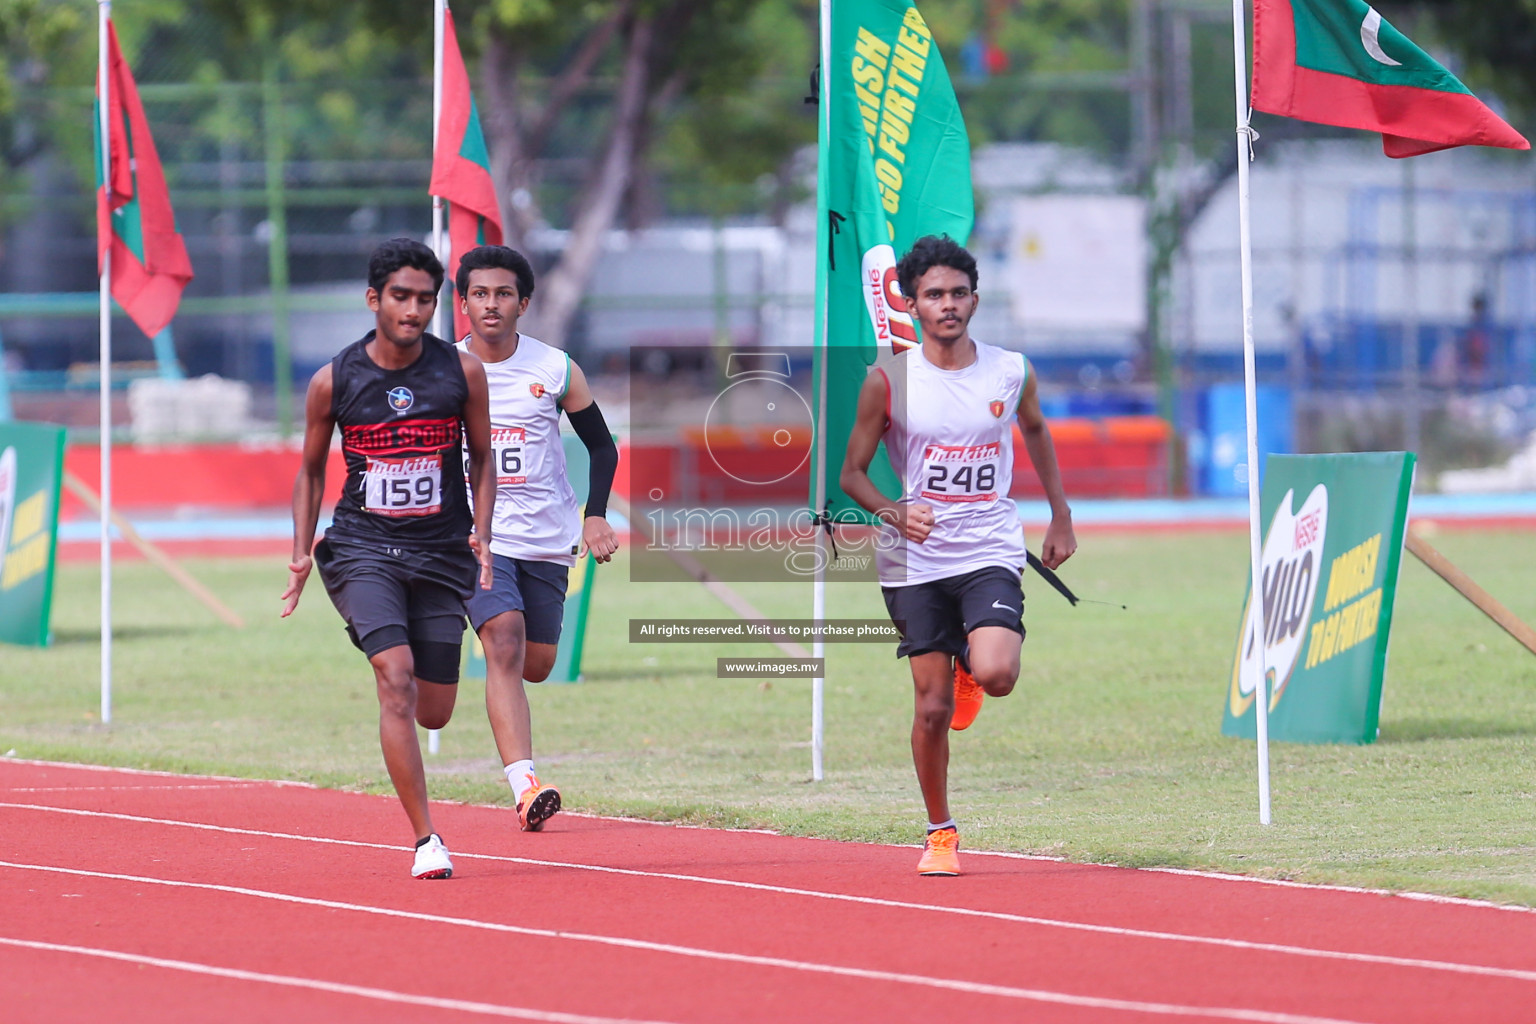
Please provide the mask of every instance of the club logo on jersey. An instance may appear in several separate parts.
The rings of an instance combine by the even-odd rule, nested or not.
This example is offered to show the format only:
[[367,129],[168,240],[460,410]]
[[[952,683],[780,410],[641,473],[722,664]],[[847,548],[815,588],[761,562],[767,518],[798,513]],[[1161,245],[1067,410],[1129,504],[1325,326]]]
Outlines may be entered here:
[[1001,400],[992,400],[989,404],[989,408],[992,414],[996,418],[1002,418],[1005,410],[1005,402]]
[[409,388],[402,386],[392,389],[386,394],[391,408],[398,412],[408,411],[414,405],[414,395]]
[[539,399],[543,397],[546,392],[544,385],[538,382],[534,382],[529,385],[529,389],[534,398]]

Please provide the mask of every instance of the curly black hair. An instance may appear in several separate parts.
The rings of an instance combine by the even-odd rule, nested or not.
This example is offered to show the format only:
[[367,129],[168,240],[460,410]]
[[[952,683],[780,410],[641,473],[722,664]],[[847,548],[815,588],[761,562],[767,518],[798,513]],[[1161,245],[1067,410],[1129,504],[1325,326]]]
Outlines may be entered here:
[[969,277],[971,289],[975,291],[978,283],[977,262],[972,254],[946,234],[942,236],[929,235],[918,239],[897,264],[897,276],[903,294],[909,297],[915,297],[916,282],[928,271],[936,266],[948,267],[964,273]]
[[528,259],[520,252],[510,247],[498,245],[483,245],[470,250],[461,259],[455,278],[455,289],[460,296],[467,294],[470,272],[474,270],[498,268],[508,270],[516,276],[519,299],[532,298],[535,286],[534,272]]
[[382,292],[391,275],[403,268],[408,267],[426,272],[434,278],[434,290],[440,290],[445,276],[444,268],[429,246],[410,238],[396,237],[381,243],[370,256],[368,268],[368,284],[371,289]]

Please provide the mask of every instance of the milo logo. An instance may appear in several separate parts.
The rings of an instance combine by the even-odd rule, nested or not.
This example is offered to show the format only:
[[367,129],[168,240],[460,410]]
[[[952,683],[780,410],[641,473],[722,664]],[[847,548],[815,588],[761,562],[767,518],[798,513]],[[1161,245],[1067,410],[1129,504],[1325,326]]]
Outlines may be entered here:
[[0,574],[2,574],[6,555],[9,548],[17,479],[17,456],[15,447],[7,447],[0,455]]
[[874,331],[877,345],[889,345],[889,351],[895,353],[918,345],[916,327],[906,308],[897,277],[894,250],[888,243],[872,247],[864,253],[861,265],[864,298]]
[[[1268,529],[1261,554],[1264,624],[1264,652],[1271,692],[1270,710],[1274,710],[1291,678],[1306,639],[1319,582],[1328,516],[1328,489],[1322,484],[1316,485],[1299,510],[1293,510],[1294,488],[1283,496]],[[1257,685],[1257,609],[1251,595],[1244,613],[1245,626],[1232,671],[1230,709],[1233,716],[1244,715],[1254,698]]]

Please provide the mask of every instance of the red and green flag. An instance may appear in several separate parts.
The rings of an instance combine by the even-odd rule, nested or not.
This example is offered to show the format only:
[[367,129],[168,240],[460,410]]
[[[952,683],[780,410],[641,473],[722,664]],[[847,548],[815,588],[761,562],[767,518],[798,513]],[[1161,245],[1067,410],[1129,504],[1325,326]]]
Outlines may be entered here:
[[175,315],[183,289],[194,275],[183,239],[177,230],[165,179],[132,74],[120,50],[114,27],[108,22],[108,144],[111,156],[109,181],[101,132],[99,83],[96,128],[98,261],[99,273],[111,253],[111,295],[141,330],[152,337],[166,327]]
[[[969,137],[939,49],[921,14],[910,0],[839,0],[831,6],[830,39],[824,45],[820,97],[822,108],[818,172],[819,245],[817,271],[817,387],[826,378],[826,415],[815,434],[815,444],[826,446],[824,476],[811,484],[811,503],[822,494],[821,512],[845,516],[863,513],[838,485],[842,459],[855,417],[857,397],[869,368],[880,355],[918,344],[917,328],[901,299],[895,264],[920,236],[945,233],[964,245],[974,220]],[[871,477],[888,488],[896,487],[883,457],[871,464]]]
[[[503,234],[495,187],[491,176],[488,150],[457,38],[451,11],[444,9],[441,108],[429,192],[447,201],[451,254],[447,269],[449,281],[454,278],[462,254],[481,244],[501,245]],[[469,331],[469,322],[454,303],[455,338],[463,338]]]
[[1254,53],[1252,104],[1256,110],[1330,125],[1381,132],[1386,156],[1402,158],[1469,144],[1526,150],[1530,143],[1479,100],[1459,80],[1384,19],[1364,0],[1254,0]]

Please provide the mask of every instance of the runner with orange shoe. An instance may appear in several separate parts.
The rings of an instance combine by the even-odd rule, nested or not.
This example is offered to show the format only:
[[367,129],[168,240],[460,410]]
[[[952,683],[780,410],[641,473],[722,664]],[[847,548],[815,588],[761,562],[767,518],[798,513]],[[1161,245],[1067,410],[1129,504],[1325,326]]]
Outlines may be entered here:
[[[495,578],[490,589],[478,592],[466,603],[471,626],[481,639],[487,663],[486,706],[492,730],[516,804],[521,829],[536,832],[562,807],[559,789],[539,782],[532,757],[531,716],[523,681],[540,682],[548,677],[556,660],[569,570],[588,548],[599,562],[609,561],[619,544],[606,518],[606,505],[618,461],[617,448],[581,369],[563,351],[518,332],[519,318],[525,313],[534,291],[534,272],[523,254],[504,246],[480,246],[464,254],[454,281],[472,333],[458,347],[482,361],[488,383],[492,450],[497,489],[490,544]],[[562,410],[588,450],[591,463],[588,500],[583,516],[568,478],[559,421]]]
[[[976,260],[951,238],[929,236],[918,240],[898,264],[897,275],[909,311],[921,326],[922,344],[877,364],[863,385],[840,479],[844,492],[883,521],[884,536],[877,548],[877,568],[888,611],[903,636],[896,655],[908,658],[916,693],[911,749],[930,825],[918,872],[925,875],[959,875],[958,830],[948,805],[949,732],[969,727],[987,695],[1005,697],[1019,680],[1024,633],[1021,576],[1027,555],[1015,504],[1011,498],[1014,419],[1053,513],[1039,555],[1052,570],[1072,555],[1077,545],[1050,432],[1040,409],[1035,374],[1024,355],[972,340],[968,326],[978,304]],[[867,474],[882,439],[903,489],[899,500],[888,499]]]

